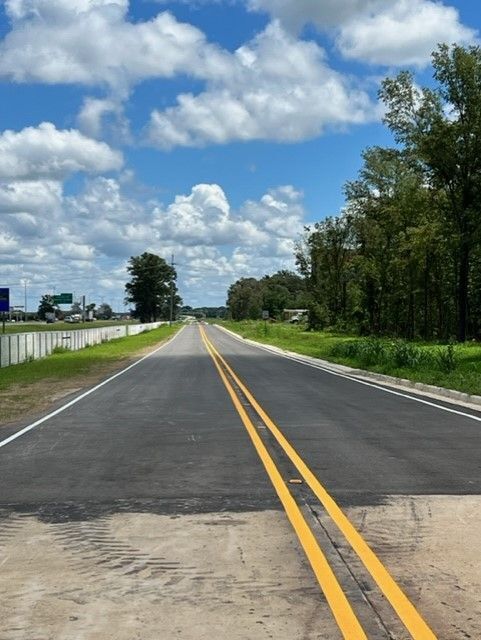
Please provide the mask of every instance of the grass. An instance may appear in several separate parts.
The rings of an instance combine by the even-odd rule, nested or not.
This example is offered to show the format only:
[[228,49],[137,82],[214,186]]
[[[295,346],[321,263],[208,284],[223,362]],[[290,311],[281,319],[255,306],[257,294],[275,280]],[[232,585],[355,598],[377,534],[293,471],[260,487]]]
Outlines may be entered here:
[[357,368],[456,390],[476,395],[481,395],[481,345],[474,343],[451,345],[444,345],[428,343],[416,343],[399,340],[360,338],[333,332],[308,332],[301,326],[277,323],[270,324],[259,321],[248,321],[240,322],[224,321],[223,325],[244,337],[302,354]]
[[[110,326],[122,326],[126,324],[136,324],[133,322],[118,321],[99,321],[83,323],[74,323],[58,322],[49,324],[38,322],[29,322],[25,323],[21,322],[17,323],[5,323],[5,333],[15,334],[20,333],[47,331],[69,331],[79,329],[86,329]],[[0,322],[0,334],[2,331],[1,320]]]
[[13,385],[26,385],[42,381],[48,381],[54,384],[58,381],[63,381],[91,374],[99,369],[108,367],[147,348],[152,347],[176,332],[180,327],[164,325],[157,329],[134,336],[117,339],[77,351],[70,351],[60,347],[51,355],[45,358],[0,369],[0,392],[6,390]]

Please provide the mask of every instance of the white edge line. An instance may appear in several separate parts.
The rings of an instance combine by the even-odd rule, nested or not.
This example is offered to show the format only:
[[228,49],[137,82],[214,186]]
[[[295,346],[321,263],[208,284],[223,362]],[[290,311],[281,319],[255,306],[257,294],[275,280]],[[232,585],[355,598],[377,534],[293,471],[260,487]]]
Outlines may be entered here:
[[[425,400],[418,397],[400,392],[348,375],[337,372],[325,366],[308,362],[300,358],[283,353],[251,340],[247,340],[248,344],[256,348],[266,351],[270,353],[319,370],[341,378],[383,391],[390,394],[405,398],[451,413],[477,421],[481,423],[481,417],[470,414]],[[245,344],[246,340],[229,330],[219,325],[214,325],[219,329],[227,333],[240,342]]]
[[50,419],[61,413],[78,402],[138,365],[168,345],[185,329],[185,324],[182,328],[163,344],[124,369],[103,381],[87,391],[83,393],[64,405],[31,424],[16,432],[2,441],[0,441],[0,448],[1,448]]

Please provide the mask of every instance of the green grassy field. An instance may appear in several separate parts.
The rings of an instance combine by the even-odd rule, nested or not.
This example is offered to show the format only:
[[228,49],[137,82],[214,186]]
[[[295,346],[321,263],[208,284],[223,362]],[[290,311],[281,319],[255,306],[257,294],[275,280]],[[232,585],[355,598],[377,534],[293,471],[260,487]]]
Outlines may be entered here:
[[224,321],[222,325],[244,337],[302,354],[319,358],[333,362],[397,377],[457,390],[481,396],[481,345],[474,343],[452,346],[427,343],[411,343],[403,341],[383,339],[377,340],[327,332],[308,332],[301,326],[280,323],[268,324],[261,321],[248,321],[240,322]]
[[26,385],[40,381],[50,381],[54,385],[57,380],[65,381],[67,379],[89,374],[105,366],[114,364],[148,347],[152,347],[176,332],[180,328],[178,324],[171,327],[164,325],[159,328],[134,336],[121,338],[75,351],[59,349],[53,354],[45,358],[0,369],[0,391],[7,389],[13,385]]
[[[81,329],[88,328],[95,328],[109,326],[119,326],[127,324],[135,324],[135,322],[118,321],[99,321],[83,323],[74,323],[58,322],[49,324],[38,322],[29,322],[25,323],[21,322],[17,323],[5,323],[5,333],[22,333],[44,331],[60,331]],[[2,330],[2,325],[0,322],[0,334]]]

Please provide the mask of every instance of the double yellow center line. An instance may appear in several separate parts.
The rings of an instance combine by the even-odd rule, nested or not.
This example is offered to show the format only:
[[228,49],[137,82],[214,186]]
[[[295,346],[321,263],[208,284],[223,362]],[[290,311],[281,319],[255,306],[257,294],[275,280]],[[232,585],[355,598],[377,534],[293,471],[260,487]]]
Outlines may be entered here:
[[328,493],[279,429],[210,341],[204,329],[200,327],[201,336],[222,380],[264,466],[303,548],[345,640],[368,640],[366,635],[326,558],[295,500],[289,491],[286,483],[259,435],[257,430],[241,402],[228,376],[238,387],[312,491],[362,562],[414,640],[436,640],[436,636],[378,558],[334,500]]

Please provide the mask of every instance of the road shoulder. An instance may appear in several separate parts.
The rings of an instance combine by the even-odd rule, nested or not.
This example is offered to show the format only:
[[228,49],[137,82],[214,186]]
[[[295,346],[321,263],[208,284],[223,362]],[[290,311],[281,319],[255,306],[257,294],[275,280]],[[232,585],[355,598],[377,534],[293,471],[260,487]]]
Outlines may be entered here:
[[478,411],[481,411],[481,396],[473,395],[454,390],[386,375],[354,368],[298,353],[268,344],[262,343],[246,338],[221,325],[213,325],[240,341],[283,357],[290,358],[307,365],[321,367],[332,372],[359,380],[374,383],[403,392],[411,393],[428,398]]

